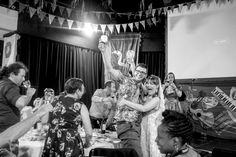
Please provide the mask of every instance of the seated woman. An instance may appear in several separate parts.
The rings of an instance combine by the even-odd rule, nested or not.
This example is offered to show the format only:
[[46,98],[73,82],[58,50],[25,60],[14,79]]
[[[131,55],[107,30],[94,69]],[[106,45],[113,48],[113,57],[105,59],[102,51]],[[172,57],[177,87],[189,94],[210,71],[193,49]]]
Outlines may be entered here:
[[161,155],[157,146],[155,142],[155,137],[156,139],[157,134],[156,130],[152,128],[157,128],[161,121],[161,114],[164,110],[164,99],[160,78],[154,75],[152,75],[147,78],[145,83],[144,86],[146,93],[147,91],[147,96],[144,97],[144,105],[140,104],[137,104],[127,100],[123,99],[119,102],[118,101],[118,105],[126,105],[136,110],[140,111],[144,113],[143,116],[141,124],[141,142],[142,152],[144,157],[160,157]]
[[42,157],[56,156],[65,157],[69,156],[74,157],[83,156],[84,152],[84,146],[81,138],[77,130],[82,120],[85,129],[86,137],[86,141],[85,145],[88,146],[90,142],[92,135],[92,129],[89,116],[88,109],[80,100],[85,91],[84,84],[82,80],[78,78],[72,78],[65,82],[64,86],[66,93],[66,95],[58,97],[55,97],[52,103],[53,107],[53,111],[49,115],[49,128],[45,143],[43,152]]
[[176,111],[166,110],[162,113],[162,114],[164,118],[161,122],[161,125],[158,127],[157,132],[156,142],[158,146],[161,153],[166,154],[167,157],[200,157],[200,155],[187,143],[191,140],[191,136],[193,132],[193,125],[188,117],[187,117],[183,114]]
[[170,72],[170,74],[169,72],[165,78],[163,87],[163,91],[165,98],[165,108],[171,110],[177,111],[181,113],[183,112],[182,108],[180,104],[179,99],[182,95],[183,93],[179,86],[177,84],[175,80],[175,77],[174,73]]

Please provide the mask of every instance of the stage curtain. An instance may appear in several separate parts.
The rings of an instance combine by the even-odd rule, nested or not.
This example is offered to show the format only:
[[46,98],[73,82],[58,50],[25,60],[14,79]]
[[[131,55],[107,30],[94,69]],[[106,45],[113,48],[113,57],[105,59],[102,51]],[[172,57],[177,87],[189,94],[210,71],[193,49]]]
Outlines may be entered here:
[[64,90],[64,83],[67,79],[71,77],[76,77],[81,78],[85,81],[86,92],[82,99],[86,104],[88,108],[90,107],[91,97],[95,90],[102,87],[104,82],[104,69],[102,61],[102,57],[101,53],[93,50],[88,49],[66,44],[53,41],[22,34],[18,44],[18,53],[17,60],[21,61],[26,64],[29,69],[29,73],[28,77],[31,82],[32,86],[37,88],[37,96],[43,97],[43,90],[46,88],[50,88],[54,89],[56,94],[58,94]]
[[163,51],[159,51],[147,52],[140,51],[139,54],[139,63],[145,63],[148,67],[148,73],[149,75],[153,74],[160,77],[162,81],[163,81],[165,73],[165,53]]

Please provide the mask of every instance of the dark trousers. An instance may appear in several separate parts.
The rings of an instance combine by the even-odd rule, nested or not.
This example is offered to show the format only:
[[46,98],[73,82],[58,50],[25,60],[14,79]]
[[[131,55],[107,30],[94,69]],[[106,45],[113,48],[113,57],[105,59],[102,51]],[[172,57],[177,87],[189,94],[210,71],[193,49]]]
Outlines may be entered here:
[[118,137],[121,141],[122,148],[131,148],[135,150],[138,153],[139,157],[142,157],[142,151],[140,143],[141,128],[139,123],[132,122],[128,122],[122,121],[124,122],[117,122],[117,133]]

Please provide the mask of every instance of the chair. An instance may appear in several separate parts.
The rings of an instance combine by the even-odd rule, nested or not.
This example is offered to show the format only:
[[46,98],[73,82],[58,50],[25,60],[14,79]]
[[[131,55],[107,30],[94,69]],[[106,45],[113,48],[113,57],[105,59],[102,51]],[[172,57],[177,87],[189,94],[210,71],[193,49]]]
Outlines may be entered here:
[[213,148],[212,155],[212,157],[236,157],[236,151],[231,149],[230,151],[230,149],[220,148]]
[[89,153],[89,157],[94,157],[98,156],[107,157],[138,157],[138,155],[136,151],[134,149],[130,148],[114,148],[116,149],[112,148],[93,148],[95,149],[91,149]]

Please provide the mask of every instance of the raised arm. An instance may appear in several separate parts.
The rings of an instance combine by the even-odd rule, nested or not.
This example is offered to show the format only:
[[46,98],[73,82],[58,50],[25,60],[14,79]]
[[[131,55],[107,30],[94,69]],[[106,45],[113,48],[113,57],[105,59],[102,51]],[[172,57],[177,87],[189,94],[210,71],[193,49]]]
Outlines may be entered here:
[[105,67],[105,71],[111,75],[112,75],[112,78],[116,80],[120,80],[124,77],[122,73],[121,74],[120,70],[118,70],[114,69],[111,63],[111,47],[110,42],[105,43],[103,42],[99,42],[98,47],[102,54],[103,62]]
[[157,107],[158,105],[159,107],[159,103],[160,101],[158,97],[153,98],[151,101],[150,101],[144,104],[145,105],[134,103],[130,101],[123,99],[119,102],[118,101],[118,105],[125,105],[138,111],[143,112],[147,112]]
[[51,104],[46,104],[42,106],[35,112],[35,113],[26,119],[12,126],[0,134],[0,147],[19,138],[25,134],[25,133],[29,131],[32,126],[44,115],[48,113],[48,112],[52,110],[52,108]]

